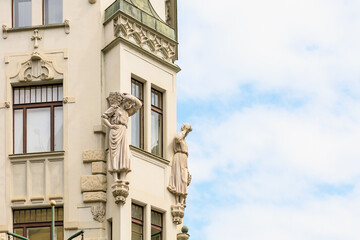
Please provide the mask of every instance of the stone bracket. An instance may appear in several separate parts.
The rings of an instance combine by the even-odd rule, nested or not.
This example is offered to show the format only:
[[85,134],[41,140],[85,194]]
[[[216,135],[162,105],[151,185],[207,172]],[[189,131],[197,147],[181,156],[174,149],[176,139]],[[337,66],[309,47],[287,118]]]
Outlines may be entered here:
[[176,205],[172,205],[171,208],[171,213],[173,217],[173,224],[174,222],[177,226],[178,225],[182,223],[182,220],[184,216],[184,206],[180,205],[182,204],[178,204]]
[[6,102],[8,101],[4,102],[0,102],[0,109],[6,108],[10,108],[10,102]]
[[112,193],[115,199],[115,203],[118,204],[124,204],[126,201],[126,199],[129,194],[129,183],[128,181],[118,180],[111,186],[112,190]]

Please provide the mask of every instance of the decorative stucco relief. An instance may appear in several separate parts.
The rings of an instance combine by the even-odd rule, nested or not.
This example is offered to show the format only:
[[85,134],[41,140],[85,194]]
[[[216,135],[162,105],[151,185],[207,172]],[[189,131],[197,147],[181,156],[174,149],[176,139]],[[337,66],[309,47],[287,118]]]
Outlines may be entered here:
[[140,24],[132,20],[125,16],[121,15],[113,19],[114,29],[114,37],[119,37],[120,36],[134,43],[144,49],[147,50],[169,62],[173,63],[175,61],[176,49],[176,43],[172,41],[167,39],[155,31]]
[[91,207],[91,211],[93,216],[93,219],[99,222],[103,222],[105,220],[106,208],[105,204],[103,203],[98,203],[100,204]]

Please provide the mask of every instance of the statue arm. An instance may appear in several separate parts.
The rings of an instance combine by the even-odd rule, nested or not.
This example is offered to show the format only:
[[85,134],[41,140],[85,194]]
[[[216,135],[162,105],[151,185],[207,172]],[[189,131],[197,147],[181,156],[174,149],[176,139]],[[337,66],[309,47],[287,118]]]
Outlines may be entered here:
[[102,118],[102,120],[105,125],[110,128],[114,128],[114,125],[111,124],[109,120],[109,119],[114,113],[115,109],[112,107],[111,107],[101,116]]
[[127,110],[127,111],[129,115],[130,116],[134,115],[142,106],[142,104],[140,100],[134,96],[132,95],[125,95],[126,97],[127,98],[131,100],[134,104],[131,108]]
[[179,141],[185,138],[185,131],[182,131],[178,132],[175,136],[175,142],[181,142]]

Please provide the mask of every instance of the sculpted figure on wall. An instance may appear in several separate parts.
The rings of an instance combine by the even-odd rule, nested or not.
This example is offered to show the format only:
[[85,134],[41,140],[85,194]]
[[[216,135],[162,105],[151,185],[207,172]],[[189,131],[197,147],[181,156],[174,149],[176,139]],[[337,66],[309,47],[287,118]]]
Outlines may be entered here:
[[185,202],[187,194],[187,187],[190,183],[191,179],[191,175],[189,173],[187,164],[188,152],[188,147],[185,141],[186,136],[192,131],[191,125],[187,123],[182,125],[180,132],[176,134],[173,145],[174,152],[174,156],[172,164],[170,179],[168,187],[168,190],[175,195],[176,205],[180,205],[183,209],[185,206]]
[[131,171],[130,166],[130,152],[129,145],[127,140],[126,131],[128,125],[129,117],[133,115],[141,108],[142,104],[138,99],[130,94],[124,93],[115,92],[111,92],[107,99],[109,103],[110,107],[102,116],[104,122],[107,127],[110,128],[109,139],[109,144],[110,158],[108,162],[108,170],[113,176],[115,183],[119,180],[124,180],[127,174],[127,173]]

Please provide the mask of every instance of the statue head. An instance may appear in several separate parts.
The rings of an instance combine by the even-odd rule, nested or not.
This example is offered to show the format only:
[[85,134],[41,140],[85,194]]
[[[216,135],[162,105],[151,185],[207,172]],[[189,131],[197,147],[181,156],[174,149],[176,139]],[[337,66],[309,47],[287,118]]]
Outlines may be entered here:
[[181,128],[181,131],[186,131],[186,133],[188,133],[192,131],[192,128],[190,124],[188,123],[184,123]]
[[123,97],[121,93],[117,92],[110,92],[109,97],[107,99],[110,106],[114,105],[119,106],[120,106],[121,102],[123,101]]

